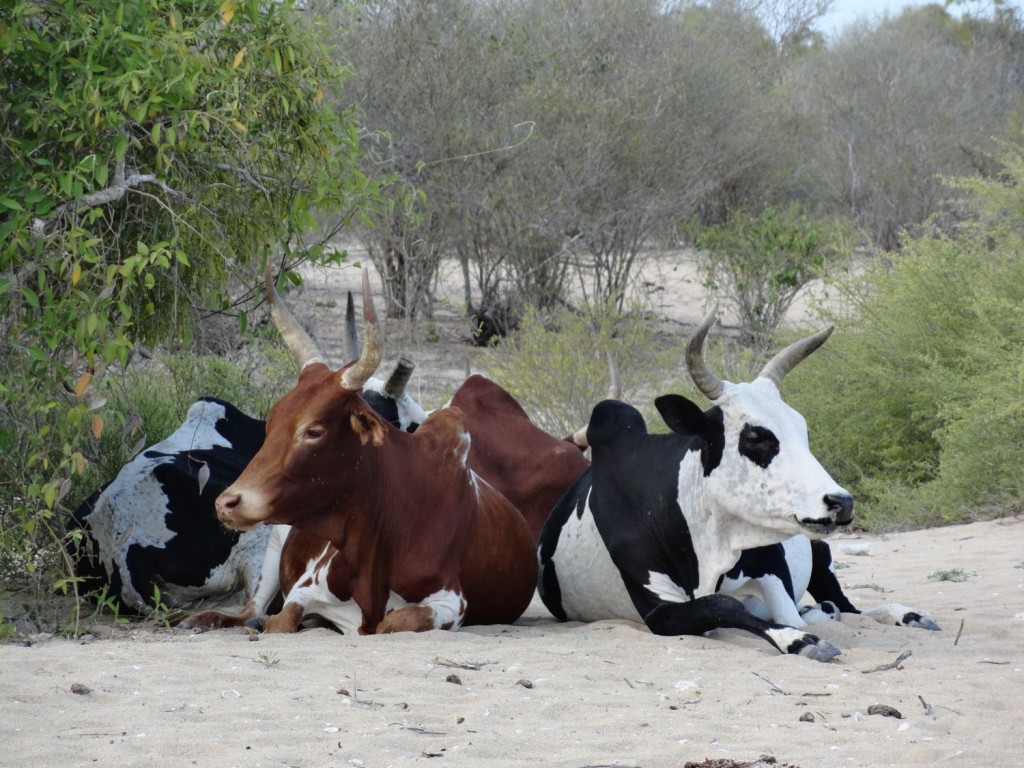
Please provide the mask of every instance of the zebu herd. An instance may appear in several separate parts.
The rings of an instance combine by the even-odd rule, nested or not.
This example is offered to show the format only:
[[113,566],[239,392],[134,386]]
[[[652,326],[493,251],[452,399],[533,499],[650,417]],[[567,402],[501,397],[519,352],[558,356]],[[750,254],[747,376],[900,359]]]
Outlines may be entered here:
[[[827,662],[841,651],[809,631],[805,623],[857,612],[838,585],[825,536],[851,525],[854,501],[809,452],[806,423],[779,395],[785,375],[825,342],[831,328],[794,343],[777,354],[752,382],[734,383],[717,378],[704,361],[704,341],[716,318],[707,316],[686,348],[686,370],[712,406],[706,411],[680,395],[661,396],[654,403],[671,432],[650,435],[639,410],[612,398],[596,404],[584,434],[562,440],[540,431],[510,394],[484,376],[468,376],[448,405],[428,414],[403,391],[412,365],[403,359],[386,381],[373,377],[382,359],[382,341],[365,271],[363,277],[364,346],[347,364],[334,371],[280,299],[268,268],[266,290],[273,320],[301,369],[296,387],[272,407],[265,424],[214,398],[195,402],[177,432],[143,452],[75,512],[87,545],[75,552],[84,590],[106,588],[128,609],[145,613],[158,595],[164,606],[193,609],[183,626],[210,628],[247,624],[278,632],[297,632],[303,619],[315,617],[346,633],[417,631],[517,621],[536,593],[558,620],[632,619],[660,635],[699,634],[724,626],[757,634],[781,651]],[[938,630],[925,613],[890,603],[867,613],[879,621]],[[806,591],[817,605],[800,604]]]

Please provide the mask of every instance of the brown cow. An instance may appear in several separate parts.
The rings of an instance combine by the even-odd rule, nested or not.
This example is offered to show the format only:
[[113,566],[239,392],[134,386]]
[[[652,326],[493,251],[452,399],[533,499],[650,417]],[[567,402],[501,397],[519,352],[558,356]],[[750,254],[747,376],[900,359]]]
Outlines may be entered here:
[[[424,630],[515,621],[530,603],[536,583],[536,557],[530,530],[515,506],[465,465],[471,442],[462,412],[453,406],[433,412],[413,435],[399,431],[376,414],[360,396],[361,387],[380,362],[380,339],[365,270],[363,276],[365,335],[361,358],[335,372],[321,360],[315,346],[281,302],[267,273],[267,291],[275,323],[302,366],[297,386],[270,409],[265,443],[239,478],[217,500],[218,517],[229,529],[246,530],[265,522],[295,526],[280,549],[281,588],[293,604],[267,622],[268,631],[295,631],[304,611],[318,614],[344,631],[364,633]],[[187,626],[239,624],[249,617],[269,585],[263,585],[240,615],[199,614],[186,622]],[[306,589],[305,600],[291,599]]]
[[590,463],[572,442],[555,438],[536,426],[513,396],[485,376],[473,375],[468,377],[455,393],[450,404],[463,411],[472,440],[469,452],[468,463],[471,468],[509,499],[519,510],[525,519],[536,542],[551,510],[565,489],[585,472]]

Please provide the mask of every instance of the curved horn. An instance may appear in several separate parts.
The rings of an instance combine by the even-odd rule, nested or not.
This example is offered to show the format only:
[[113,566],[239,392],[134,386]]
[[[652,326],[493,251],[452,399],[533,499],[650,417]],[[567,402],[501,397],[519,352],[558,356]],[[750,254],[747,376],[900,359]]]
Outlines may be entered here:
[[383,390],[385,394],[397,400],[404,396],[406,386],[416,365],[403,355],[400,355],[394,370],[385,383]]
[[609,386],[607,399],[617,400],[621,400],[622,394],[622,389],[618,366],[612,353],[609,349],[606,353],[606,357],[609,367]]
[[720,397],[724,390],[724,382],[709,369],[703,357],[703,347],[706,335],[717,319],[717,303],[703,320],[689,343],[686,354],[686,362],[688,371],[695,385],[709,400],[714,401]]
[[345,322],[343,335],[344,339],[345,357],[346,362],[357,359],[359,355],[358,333],[355,321],[355,312],[352,292],[348,290],[345,317]]
[[325,362],[322,352],[283,302],[276,290],[273,275],[273,266],[269,258],[265,270],[264,280],[266,296],[270,309],[272,320],[286,344],[301,367],[314,363],[320,363]]
[[822,331],[792,343],[774,356],[763,368],[758,378],[766,378],[774,382],[776,386],[780,385],[783,378],[797,365],[822,345],[828,338],[834,330],[834,326],[830,325]]
[[364,266],[362,278],[364,329],[364,340],[362,350],[358,360],[343,372],[341,379],[341,387],[347,390],[358,390],[372,376],[380,364],[382,346],[377,316],[373,304],[369,284],[368,269]]

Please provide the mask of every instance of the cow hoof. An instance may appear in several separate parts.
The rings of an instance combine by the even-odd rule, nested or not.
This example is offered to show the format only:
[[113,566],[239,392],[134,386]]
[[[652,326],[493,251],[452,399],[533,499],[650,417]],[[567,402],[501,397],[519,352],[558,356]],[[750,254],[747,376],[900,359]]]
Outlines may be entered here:
[[187,617],[178,622],[175,626],[179,628],[201,631],[217,628],[221,625],[222,616],[213,611],[205,611]]
[[841,621],[841,613],[837,606],[831,601],[825,601],[816,605],[800,607],[799,612],[801,617],[808,623],[815,623],[827,621]]
[[245,626],[258,632],[263,632],[265,629],[266,617],[256,617],[246,621]]
[[915,612],[909,612],[903,616],[902,624],[905,626],[924,629],[932,631],[941,631],[941,627],[933,620],[928,616]]
[[828,641],[822,639],[817,636],[792,627],[778,625],[768,630],[768,638],[784,653],[803,656],[818,661],[826,662],[839,655],[841,651]]
[[814,635],[806,634],[801,641],[798,641],[789,647],[789,653],[794,653],[816,661],[827,662],[840,655],[841,651],[831,643]]
[[883,624],[925,629],[933,631],[940,631],[941,627],[927,615],[910,607],[896,603],[889,603],[862,612],[864,616]]

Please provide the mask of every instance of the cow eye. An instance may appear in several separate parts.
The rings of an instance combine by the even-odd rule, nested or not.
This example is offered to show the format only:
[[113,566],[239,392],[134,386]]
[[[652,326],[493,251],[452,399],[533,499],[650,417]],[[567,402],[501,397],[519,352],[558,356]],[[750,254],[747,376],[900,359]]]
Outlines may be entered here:
[[326,431],[322,425],[317,424],[313,424],[306,427],[303,433],[303,438],[307,440],[317,440],[323,437]]
[[780,445],[778,439],[770,429],[745,424],[740,434],[738,447],[740,454],[749,459],[762,468],[767,468],[773,459],[780,452]]

